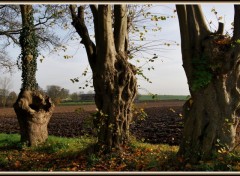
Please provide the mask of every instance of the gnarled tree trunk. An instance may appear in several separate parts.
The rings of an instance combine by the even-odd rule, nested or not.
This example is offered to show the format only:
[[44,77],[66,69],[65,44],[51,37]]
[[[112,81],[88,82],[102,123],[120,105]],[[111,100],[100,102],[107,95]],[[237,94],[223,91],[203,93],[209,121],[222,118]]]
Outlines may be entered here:
[[14,109],[17,115],[17,118],[20,126],[21,142],[25,143],[30,146],[36,146],[43,143],[47,140],[48,136],[48,131],[47,126],[52,115],[54,108],[54,106],[49,97],[36,90],[34,91],[22,91],[19,95],[18,99],[14,105]]
[[94,17],[95,41],[96,40],[95,44],[91,41],[84,20],[84,9],[82,6],[78,7],[78,15],[75,11],[76,7],[72,5],[70,6],[73,22],[71,22],[82,39],[81,43],[83,43],[86,49],[88,55],[88,59],[93,73],[93,84],[95,91],[95,100],[98,111],[95,121],[98,131],[98,146],[106,151],[110,151],[114,148],[121,149],[121,145],[128,143],[129,133],[129,128],[132,118],[132,111],[131,113],[132,104],[136,95],[137,87],[136,76],[135,78],[136,71],[135,67],[128,62],[127,51],[127,12],[126,5],[114,5],[114,26],[112,20],[112,11],[110,5],[98,5],[100,6],[92,5],[90,6]]
[[136,95],[136,79],[133,70],[134,68],[128,62],[124,60],[123,56],[117,54],[115,64],[111,64],[109,68],[105,68],[98,71],[100,72],[94,73],[94,86],[96,94],[95,99],[96,105],[99,110],[95,123],[98,129],[98,145],[105,148],[110,151],[113,148],[120,149],[122,144],[127,144],[129,137],[129,126],[132,120],[132,104]]
[[[222,34],[223,30],[223,24],[220,23],[218,32],[211,33],[206,26],[201,9],[199,5],[177,5],[177,9],[179,20],[181,36],[183,66],[185,70],[191,95],[191,99],[187,101],[183,107],[184,109],[184,126],[183,139],[178,154],[184,157],[185,160],[192,162],[196,162],[202,159],[206,159],[211,158],[212,154],[221,150],[229,151],[234,147],[235,141],[236,130],[238,123],[240,104],[239,83],[239,65],[240,61],[239,56],[240,53],[239,46],[235,41],[237,40],[236,36],[231,38]],[[234,15],[239,14],[239,10],[236,10]],[[239,37],[239,30],[234,33]],[[235,25],[240,22],[235,19]]]
[[37,58],[38,54],[37,47],[38,43],[35,34],[33,14],[33,10],[31,5],[20,5],[21,9],[22,21],[22,30],[20,34],[21,55],[22,77],[22,87],[17,100],[14,105],[14,109],[17,115],[18,121],[20,126],[21,142],[27,143],[27,145],[31,146],[35,146],[44,142],[45,142],[48,137],[48,133],[47,126],[53,111],[54,106],[49,97],[44,95],[38,91],[38,85],[36,80]]

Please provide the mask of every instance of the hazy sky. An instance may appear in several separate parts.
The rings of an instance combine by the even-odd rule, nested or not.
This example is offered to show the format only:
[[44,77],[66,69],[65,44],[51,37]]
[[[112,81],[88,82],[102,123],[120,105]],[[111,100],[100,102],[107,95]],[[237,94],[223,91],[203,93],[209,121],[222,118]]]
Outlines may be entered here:
[[[83,85],[85,82],[86,77],[81,76],[82,73],[88,65],[85,49],[80,45],[79,42],[72,42],[71,47],[68,51],[69,54],[75,56],[73,58],[66,60],[62,58],[67,53],[60,52],[47,56],[42,63],[38,60],[37,80],[40,86],[45,89],[47,85],[58,85],[71,91],[69,92],[77,92],[82,91],[79,87]],[[181,95],[188,95],[189,93],[186,77],[182,65],[180,46],[171,46],[166,50],[162,50],[157,53],[160,57],[153,63],[155,70],[150,72],[146,70],[145,75],[151,79],[152,83],[148,83],[141,78],[138,79],[138,83],[141,87],[139,93],[146,94],[149,92],[156,94]],[[223,3],[225,4],[217,3],[214,4],[210,3],[202,4],[202,6],[205,16],[208,21],[214,21],[212,27],[214,30],[214,25],[217,26],[216,16],[210,11],[214,7],[218,13],[217,15],[223,17],[223,21],[225,24],[225,30],[229,30],[231,27],[231,23],[233,20],[233,3]],[[177,14],[175,13],[176,18],[171,18],[165,21],[159,23],[163,30],[151,36],[157,39],[173,40],[180,44],[180,35]],[[16,69],[15,73],[11,75],[7,74],[2,74],[1,78],[5,76],[11,77],[12,83],[12,90],[18,93],[21,86],[21,71]],[[173,9],[175,9],[175,4],[159,4],[159,11],[167,14],[171,14]],[[8,50],[12,58],[17,58],[20,53],[20,49],[15,47]],[[78,83],[72,83],[69,79],[79,77],[81,81]],[[86,92],[94,89],[85,89],[84,91]],[[91,74],[88,74],[87,78],[91,78]],[[90,73],[90,68],[88,70]]]

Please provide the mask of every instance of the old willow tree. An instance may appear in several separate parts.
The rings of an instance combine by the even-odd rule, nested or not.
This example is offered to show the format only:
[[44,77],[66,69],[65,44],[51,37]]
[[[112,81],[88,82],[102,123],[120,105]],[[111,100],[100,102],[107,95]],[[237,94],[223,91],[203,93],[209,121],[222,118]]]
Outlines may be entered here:
[[37,62],[38,52],[37,50],[38,42],[37,38],[35,34],[34,22],[33,11],[32,5],[20,5],[22,21],[22,27],[19,41],[21,48],[21,53],[22,79],[22,87],[17,100],[14,105],[14,109],[17,115],[18,121],[20,126],[21,142],[25,143],[30,146],[34,146],[39,144],[45,142],[48,137],[48,133],[47,126],[53,111],[54,106],[49,98],[41,93],[38,89],[38,85],[36,79]]
[[128,142],[129,136],[129,127],[132,117],[131,105],[136,95],[137,85],[136,76],[135,78],[136,71],[135,67],[128,62],[127,51],[128,42],[127,29],[127,10],[126,5],[113,5],[115,6],[107,5],[90,5],[91,11],[93,15],[95,38],[95,43],[91,39],[87,27],[84,20],[84,7],[82,6],[77,7],[73,5],[70,5],[70,9],[72,17],[72,24],[82,39],[81,43],[83,43],[86,49],[90,66],[93,74],[93,84],[95,91],[95,101],[98,111],[95,122],[98,132],[98,146],[106,151],[110,152],[113,148],[121,150],[122,145]]
[[184,104],[184,126],[183,139],[178,153],[187,160],[194,162],[201,159],[206,159],[212,156],[212,154],[223,150],[228,151],[232,149],[235,144],[236,128],[238,123],[240,104],[240,82],[239,78],[240,74],[239,70],[240,58],[240,47],[239,43],[240,35],[240,6],[235,5],[234,29],[234,33],[232,37],[223,35],[223,24],[219,22],[219,29],[215,32],[210,32],[205,22],[203,14],[200,5],[177,5],[177,10],[180,28],[183,66],[186,74],[191,95],[191,99]]

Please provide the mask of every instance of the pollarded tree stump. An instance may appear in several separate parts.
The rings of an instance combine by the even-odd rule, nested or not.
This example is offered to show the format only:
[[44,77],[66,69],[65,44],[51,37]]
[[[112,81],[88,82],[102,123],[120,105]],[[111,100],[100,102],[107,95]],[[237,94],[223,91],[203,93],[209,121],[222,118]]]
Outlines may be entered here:
[[49,97],[38,91],[21,91],[15,104],[14,105],[14,109],[16,113],[18,121],[20,126],[21,142],[25,143],[29,146],[36,146],[46,141],[48,137],[48,129],[47,129],[49,121],[52,115],[54,109],[54,105]]

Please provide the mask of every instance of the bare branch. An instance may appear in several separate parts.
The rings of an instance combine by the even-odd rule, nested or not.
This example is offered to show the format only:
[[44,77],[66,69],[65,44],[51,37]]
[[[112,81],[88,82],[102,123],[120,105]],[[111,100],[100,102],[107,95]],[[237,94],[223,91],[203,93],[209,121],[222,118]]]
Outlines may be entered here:
[[16,38],[10,33],[2,31],[0,31],[0,35],[4,35],[9,38],[11,38],[11,39],[15,44],[19,44],[19,42],[17,38]]
[[98,44],[98,34],[97,30],[98,24],[98,6],[96,5],[90,5],[91,10],[93,15],[94,28],[95,36],[95,40],[97,46]]
[[196,50],[198,53],[198,49],[200,49],[200,37],[201,39],[200,27],[197,20],[195,13],[195,11],[193,5],[186,5],[187,13],[188,30],[188,33],[190,41],[190,46],[192,46],[193,52],[190,53],[196,53],[197,56]]
[[[53,19],[53,15],[47,17],[45,16],[41,18],[39,18],[38,23],[34,25],[35,27],[40,25],[44,25],[48,23],[49,20]],[[40,21],[44,19],[45,19],[45,21]]]
[[0,31],[0,35],[5,35],[5,33],[8,33],[10,35],[14,34],[12,35],[16,34],[20,34],[20,33],[22,29],[18,29],[20,30],[12,30]]
[[0,65],[1,71],[4,70],[4,72],[8,72],[12,73],[16,64],[13,63],[8,56],[4,51],[0,51]]
[[114,14],[115,18],[114,27],[114,37],[115,47],[117,52],[121,51],[124,52],[125,50],[125,43],[127,32],[127,10],[126,5],[114,5]]
[[5,8],[7,6],[5,5],[1,5],[0,8],[1,9]]
[[191,58],[192,60],[192,55],[191,44],[189,34],[189,29],[188,24],[189,26],[188,19],[186,5],[176,5],[177,15],[178,13],[179,22],[181,37],[181,45],[183,65],[184,69],[185,69],[186,75],[188,78],[188,80],[191,80],[192,74],[192,63]]
[[200,31],[200,35],[203,36],[205,36],[209,34],[210,32],[207,25],[206,21],[205,21],[201,6],[199,5],[193,5],[193,8],[195,13],[195,17],[197,21]]
[[78,13],[76,15],[76,9],[77,7],[75,5],[71,5],[69,6],[72,17],[72,24],[75,28],[77,32],[80,36],[82,39],[81,43],[83,43],[86,49],[89,61],[91,68],[93,68],[94,61],[96,52],[96,48],[95,44],[91,41],[89,33],[84,20],[84,8],[83,6],[79,6],[78,9]]
[[69,5],[70,10],[72,17],[72,19],[76,19],[77,18],[76,11],[75,13],[77,6],[75,5]]
[[[113,53],[116,53],[115,47],[112,27],[112,16],[111,5],[99,5],[99,9],[98,13],[99,17],[98,25],[99,41],[101,41],[101,44],[96,46],[98,47],[97,50],[102,51],[102,50],[106,52],[101,52],[101,54],[108,55],[113,55]],[[107,59],[112,59],[114,58],[107,56],[109,57],[100,56],[100,58]],[[103,61],[102,61],[100,62],[105,62]]]
[[82,38],[82,43],[85,45],[91,45],[92,42],[89,35],[88,30],[85,24],[84,17],[84,8],[83,6],[79,6],[78,8],[78,12],[76,15],[76,6],[70,5],[70,9],[72,17],[72,25],[74,26],[78,33]]
[[82,21],[84,21],[84,7],[83,6],[79,6],[78,9],[78,15],[77,13],[78,18]]
[[195,56],[196,55],[198,55],[201,50],[201,43],[200,41],[208,35],[210,34],[210,32],[206,24],[206,22],[204,19],[202,11],[200,5],[186,5],[187,13],[188,31],[190,42],[190,46],[193,46]]
[[94,5],[90,5],[91,10],[95,18],[96,15],[97,17],[98,10],[98,6],[93,4]]
[[182,49],[183,47],[185,51],[186,50],[190,49],[189,40],[190,40],[189,38],[188,23],[186,7],[185,5],[176,5],[177,12],[178,14],[179,22],[181,37],[182,45]]

